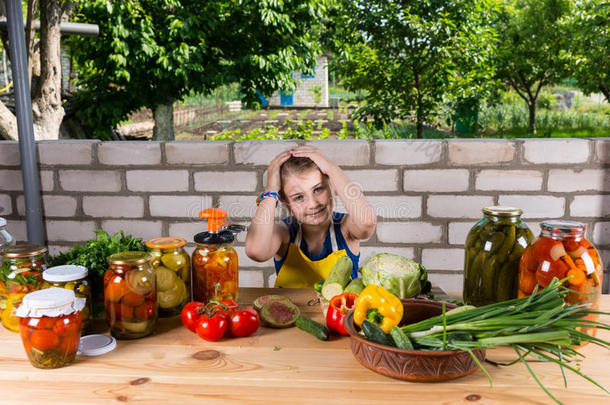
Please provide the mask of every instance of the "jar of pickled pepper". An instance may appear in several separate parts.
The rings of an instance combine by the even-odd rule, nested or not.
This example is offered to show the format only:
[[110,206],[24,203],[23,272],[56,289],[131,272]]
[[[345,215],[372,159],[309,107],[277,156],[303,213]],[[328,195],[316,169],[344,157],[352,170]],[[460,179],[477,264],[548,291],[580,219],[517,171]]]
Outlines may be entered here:
[[187,243],[184,239],[176,237],[162,237],[147,241],[146,245],[150,250],[152,258],[151,264],[155,272],[156,277],[158,309],[160,317],[167,317],[180,314],[183,307],[191,298],[191,262],[190,257],[183,248]]
[[23,299],[22,305],[17,309],[16,314],[19,318],[19,329],[27,356],[34,367],[47,369],[63,367],[73,362],[79,345],[82,321],[81,312],[86,300],[75,296],[74,292],[68,289],[52,287],[27,294]]
[[234,233],[225,227],[229,223],[226,221],[227,213],[220,209],[207,209],[200,212],[198,216],[208,219],[208,231],[199,233],[193,237],[197,245],[193,253],[192,261],[193,265],[193,299],[207,304],[210,300],[238,299],[238,256],[232,245],[234,238]]
[[88,268],[78,265],[62,265],[49,268],[42,273],[43,280],[42,289],[55,287],[68,289],[73,291],[76,297],[85,299],[85,305],[81,311],[82,321],[82,326],[81,333],[85,334],[89,332],[91,326],[92,298],[90,284],[88,280]]
[[534,237],[526,224],[521,221],[522,210],[514,207],[493,206],[483,208],[483,218],[473,226],[466,239],[465,270],[463,293],[463,299],[465,303],[478,306],[509,300],[517,297],[517,283],[520,257],[524,250]]
[[[593,308],[598,308],[602,285],[603,269],[601,258],[594,246],[585,237],[586,225],[580,222],[557,220],[541,222],[541,233],[538,239],[525,249],[520,261],[519,272],[519,298],[531,295],[537,284],[540,288],[548,286],[554,277],[560,280],[569,277],[565,285],[572,291],[567,294],[566,301],[570,304],[588,304]],[[587,333],[593,334],[597,330],[593,329]],[[596,315],[589,316],[593,320],[597,319]]]
[[116,339],[134,339],[143,337],[152,333],[155,327],[157,319],[157,295],[154,271],[150,263],[152,257],[148,252],[128,251],[111,255],[108,259],[109,267],[105,273],[103,281],[104,289],[104,299],[106,319],[110,326],[110,332]]
[[25,244],[19,244],[6,248],[0,255],[2,259],[2,266],[0,269],[0,319],[3,325],[8,329],[15,332],[19,332],[19,321],[15,314],[15,310],[21,303],[22,298],[28,293],[40,289],[42,282],[42,272],[47,268],[47,248],[41,245]]

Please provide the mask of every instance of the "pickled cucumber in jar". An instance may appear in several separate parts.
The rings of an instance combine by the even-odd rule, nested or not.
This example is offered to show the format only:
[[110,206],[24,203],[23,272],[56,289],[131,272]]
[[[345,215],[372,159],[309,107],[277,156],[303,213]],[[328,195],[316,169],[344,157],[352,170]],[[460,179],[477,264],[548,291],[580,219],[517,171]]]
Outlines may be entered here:
[[484,217],[474,225],[467,236],[465,248],[465,270],[463,292],[464,303],[479,306],[512,299],[517,297],[519,261],[524,250],[533,239],[533,235],[525,223],[520,220],[522,212],[519,208],[495,206],[483,208]]
[[175,237],[163,237],[150,240],[146,243],[153,258],[151,262],[153,268],[155,272],[159,314],[162,318],[176,315],[180,313],[183,307],[191,298],[191,261],[189,256],[183,248],[187,242],[184,239]]

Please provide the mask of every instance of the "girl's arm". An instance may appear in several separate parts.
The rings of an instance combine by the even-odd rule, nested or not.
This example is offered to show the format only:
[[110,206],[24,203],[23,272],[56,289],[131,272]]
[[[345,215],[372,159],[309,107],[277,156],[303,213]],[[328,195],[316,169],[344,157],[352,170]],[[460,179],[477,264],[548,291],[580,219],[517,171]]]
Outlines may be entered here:
[[308,146],[294,148],[291,152],[293,156],[307,157],[314,161],[321,171],[328,176],[332,189],[334,189],[343,203],[347,212],[345,222],[346,230],[351,238],[359,240],[368,238],[373,234],[376,224],[376,217],[372,207],[357,185],[353,183],[345,173],[336,165],[328,160],[318,149]]
[[[247,256],[256,261],[261,262],[271,259],[289,240],[289,234],[288,227],[283,223],[275,224],[275,218],[276,200],[270,197],[263,200],[258,207],[252,221],[247,233],[245,245],[245,249]],[[267,183],[266,192],[279,192],[281,184],[279,170],[281,165],[292,155],[287,151],[276,156],[270,164],[267,173]]]

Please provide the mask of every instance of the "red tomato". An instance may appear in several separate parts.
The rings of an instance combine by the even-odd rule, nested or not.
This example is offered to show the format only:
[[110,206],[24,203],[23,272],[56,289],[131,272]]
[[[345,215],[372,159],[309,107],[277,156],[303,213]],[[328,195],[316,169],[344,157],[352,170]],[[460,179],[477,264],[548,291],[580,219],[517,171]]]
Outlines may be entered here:
[[71,354],[77,351],[80,339],[80,334],[70,335],[62,337],[59,345],[59,349],[61,353],[66,354]]
[[231,316],[239,307],[239,306],[238,302],[232,299],[223,299],[220,301],[220,305],[215,308],[215,313],[223,314],[227,319],[231,317]]
[[47,350],[56,347],[59,343],[59,338],[56,334],[49,330],[45,329],[36,330],[32,333],[31,338],[31,342],[32,346],[38,349],[43,350]]
[[144,303],[145,299],[144,295],[135,293],[133,292],[129,292],[123,296],[122,301],[123,303],[133,307],[136,307]]
[[135,317],[142,320],[146,320],[151,319],[154,317],[155,309],[155,305],[153,301],[147,301],[135,308],[134,313]]
[[183,325],[193,332],[196,332],[197,322],[201,315],[199,311],[203,309],[204,307],[203,303],[198,301],[192,301],[184,306],[181,312],[181,318]]
[[233,335],[239,337],[243,337],[248,336],[254,333],[259,327],[260,323],[258,315],[253,308],[248,308],[248,309],[236,311],[233,313],[230,319],[230,330]]
[[220,314],[216,314],[210,317],[206,314],[202,314],[197,322],[196,333],[202,338],[209,341],[217,341],[223,337],[227,329],[227,319],[224,315]]
[[[30,321],[30,325],[36,327],[36,329],[51,329],[55,326],[56,318],[43,316],[44,317],[38,318],[34,318]],[[35,325],[36,320],[38,320],[38,321]]]
[[110,278],[105,286],[104,293],[105,299],[110,301],[117,302],[126,294],[129,292],[129,289],[126,282],[121,276],[115,276]]
[[70,336],[76,334],[80,334],[80,330],[81,324],[78,320],[70,317],[62,317],[56,321],[53,330],[58,336]]

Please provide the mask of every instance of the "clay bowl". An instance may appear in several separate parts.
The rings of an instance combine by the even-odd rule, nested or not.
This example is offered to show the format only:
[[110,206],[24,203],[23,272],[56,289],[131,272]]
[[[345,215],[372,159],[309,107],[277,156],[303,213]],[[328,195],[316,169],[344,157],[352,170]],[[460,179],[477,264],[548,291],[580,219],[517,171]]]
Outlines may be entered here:
[[[358,333],[358,328],[353,321],[353,310],[346,316],[345,326],[351,338],[351,349],[354,356],[362,365],[378,373],[394,378],[416,382],[436,382],[454,379],[468,375],[476,371],[478,367],[468,352],[459,350],[451,351],[430,351],[408,350],[378,344],[368,340]],[[404,299],[403,303],[404,313],[401,325],[413,323],[438,315],[442,314],[442,306],[440,302],[423,299]],[[474,350],[473,352],[481,363],[485,357],[485,350]],[[457,307],[452,304],[445,304],[447,310]]]

